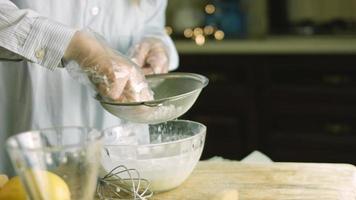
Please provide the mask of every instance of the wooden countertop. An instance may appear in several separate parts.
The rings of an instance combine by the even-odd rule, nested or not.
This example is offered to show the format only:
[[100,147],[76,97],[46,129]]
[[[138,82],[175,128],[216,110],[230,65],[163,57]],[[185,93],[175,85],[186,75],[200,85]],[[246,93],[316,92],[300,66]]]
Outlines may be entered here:
[[264,39],[228,40],[219,41],[211,40],[207,40],[205,44],[201,46],[196,45],[193,40],[179,40],[175,41],[176,46],[179,53],[190,54],[221,54],[225,53],[248,54],[317,54],[356,54],[356,36],[307,36],[303,37],[299,36],[272,36]]
[[179,187],[171,191],[155,195],[152,199],[157,200],[255,200],[333,200],[356,200],[356,169],[353,165],[343,164],[317,164],[295,163],[248,164],[232,161],[204,161],[199,163],[194,171],[188,179]]

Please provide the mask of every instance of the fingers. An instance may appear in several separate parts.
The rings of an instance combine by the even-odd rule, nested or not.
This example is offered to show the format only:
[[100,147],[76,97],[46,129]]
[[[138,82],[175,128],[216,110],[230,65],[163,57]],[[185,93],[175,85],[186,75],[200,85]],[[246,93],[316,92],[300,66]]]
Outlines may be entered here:
[[135,46],[134,51],[132,58],[132,59],[137,65],[142,66],[144,65],[145,61],[149,51],[150,51],[150,44],[146,42],[144,42]]
[[151,91],[145,78],[139,69],[134,68],[131,70],[131,74],[129,79],[127,83],[128,88],[129,86],[128,91],[129,91],[131,100],[136,101],[146,101],[153,100],[153,94],[149,91]]
[[108,93],[107,94],[112,100],[117,101],[120,99],[129,79],[130,74],[129,74],[128,70],[124,69],[114,69],[114,79],[112,83],[109,87]]
[[166,65],[149,64],[145,64],[145,66],[143,66],[142,70],[145,75],[159,74],[168,73],[168,69],[164,66]]
[[94,59],[93,58],[84,71],[87,73],[90,80],[96,87],[98,92],[104,97],[106,97],[112,100],[117,100],[121,95],[128,79],[129,74],[128,70],[126,70],[124,66],[120,66],[117,61],[110,57],[105,56],[101,56]]
[[166,73],[168,72],[169,60],[167,49],[163,43],[159,40],[150,38],[145,40],[138,45],[135,49],[132,60],[138,64],[142,68],[143,72],[145,75]]
[[102,67],[96,67],[95,72],[90,77],[93,83],[95,83],[99,93],[104,97],[117,102],[133,102],[146,101],[153,100],[153,95],[144,76],[139,68],[135,67],[132,63],[119,57],[118,58],[114,58],[108,61],[102,62],[101,61],[99,65]]
[[156,74],[168,73],[168,69],[169,63],[168,56],[165,51],[154,49],[148,53],[147,58],[143,66],[142,67],[143,72],[145,75]]
[[90,72],[88,76],[89,76],[90,80],[94,83],[99,93],[104,97],[106,97],[112,100],[117,101],[119,100],[129,79],[130,74],[129,71],[126,66],[121,66],[113,60],[105,62],[101,62],[101,67],[98,67]]
[[148,57],[146,61],[147,63],[152,69],[155,74],[166,73],[168,72],[168,67],[169,63],[168,56],[165,51],[158,49],[153,49],[149,54],[147,57]]
[[142,70],[145,75],[148,75],[155,74],[155,72],[153,68],[149,65],[146,65],[142,67]]
[[[78,62],[88,77],[95,87],[98,93],[103,97],[116,102],[123,102],[146,101],[153,99],[153,95],[149,87],[141,70],[127,58],[119,53],[103,45],[103,48],[92,48],[96,45],[92,45],[78,60]],[[143,43],[137,46],[134,56],[135,61],[142,66],[146,63],[147,57],[149,55],[150,47],[149,43]],[[149,73],[156,73],[153,71]]]
[[153,100],[153,95],[144,76],[139,68],[136,67],[130,63],[121,60],[120,64],[117,62],[112,62],[110,69],[112,68],[114,72],[103,72],[105,73],[109,73],[108,79],[107,81],[103,81],[99,84],[97,86],[99,93],[105,97],[117,102],[136,102]]

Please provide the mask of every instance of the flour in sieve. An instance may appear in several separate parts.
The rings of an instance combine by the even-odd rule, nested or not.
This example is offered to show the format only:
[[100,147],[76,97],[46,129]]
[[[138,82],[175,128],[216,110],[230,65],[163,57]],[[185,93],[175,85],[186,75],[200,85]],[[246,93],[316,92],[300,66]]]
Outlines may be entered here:
[[164,106],[154,107],[156,108],[152,109],[152,112],[147,113],[147,116],[145,116],[151,120],[149,121],[162,121],[162,119],[165,119],[170,120],[174,119],[177,114],[175,113],[181,113],[183,110],[183,108],[179,106],[180,107],[177,107],[173,105],[162,105]]

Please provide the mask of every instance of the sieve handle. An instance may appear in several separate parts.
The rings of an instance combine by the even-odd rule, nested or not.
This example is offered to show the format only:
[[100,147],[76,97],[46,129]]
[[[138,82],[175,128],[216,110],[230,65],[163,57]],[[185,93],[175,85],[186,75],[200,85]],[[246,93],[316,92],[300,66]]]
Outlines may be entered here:
[[142,104],[149,107],[158,107],[162,106],[165,101],[168,101],[166,100],[160,100],[162,101],[148,102],[143,102]]

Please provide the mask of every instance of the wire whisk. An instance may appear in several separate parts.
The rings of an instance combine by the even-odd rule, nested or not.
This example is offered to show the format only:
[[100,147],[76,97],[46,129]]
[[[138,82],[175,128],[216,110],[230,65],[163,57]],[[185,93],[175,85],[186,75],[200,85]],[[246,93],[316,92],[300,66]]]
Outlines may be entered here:
[[99,178],[96,191],[96,195],[98,199],[103,200],[146,200],[153,196],[153,192],[149,190],[150,184],[148,180],[141,178],[139,172],[135,169],[130,169],[122,165],[116,167],[103,177]]

